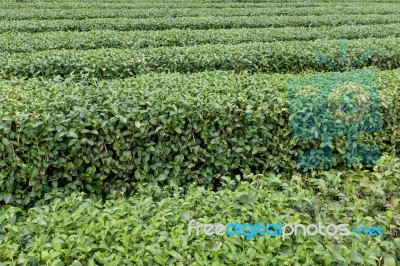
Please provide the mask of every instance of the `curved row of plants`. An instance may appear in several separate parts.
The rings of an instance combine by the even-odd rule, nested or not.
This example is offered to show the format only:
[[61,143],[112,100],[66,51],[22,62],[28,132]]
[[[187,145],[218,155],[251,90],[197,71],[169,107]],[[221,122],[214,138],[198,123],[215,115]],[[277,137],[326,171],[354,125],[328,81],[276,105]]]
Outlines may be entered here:
[[[33,208],[26,212],[16,207],[3,207],[0,214],[0,259],[3,265],[40,265],[50,262],[55,266],[70,265],[76,266],[87,265],[208,265],[212,264],[225,265],[284,265],[382,265],[395,266],[400,257],[399,216],[400,160],[385,156],[372,171],[323,171],[305,175],[297,174],[293,176],[280,175],[248,176],[244,179],[225,177],[222,189],[216,192],[192,185],[186,194],[180,187],[137,184],[135,196],[125,197],[120,192],[105,202],[81,193],[49,193],[41,206]],[[305,225],[321,223],[325,226],[329,223],[337,224],[348,223],[352,229],[361,226],[381,226],[383,236],[352,235],[331,237],[326,235],[304,236],[300,233],[282,240],[281,237],[257,236],[248,242],[243,236],[206,236],[203,232],[196,236],[195,230],[188,236],[188,224],[193,218],[202,223],[221,223],[226,225],[233,222],[256,224],[261,221],[264,225],[271,223],[300,223]]]
[[336,15],[317,16],[313,15],[305,16],[267,16],[263,15],[257,16],[215,17],[211,16],[193,17],[183,17],[178,19],[172,18],[154,18],[140,19],[118,18],[100,18],[94,19],[72,20],[65,19],[61,20],[37,20],[3,21],[0,25],[0,33],[12,31],[15,32],[33,32],[56,31],[88,31],[98,29],[104,30],[105,29],[125,31],[136,30],[162,30],[178,28],[179,29],[208,29],[231,28],[257,28],[280,27],[298,27],[302,26],[309,27],[352,25],[360,25],[381,24],[400,23],[400,17],[396,15],[380,15],[372,14],[368,15],[334,14]]
[[[279,172],[296,172],[299,153],[308,149],[320,147],[317,141],[298,142],[293,139],[288,109],[286,81],[294,75],[249,75],[214,71],[191,75],[173,74],[141,75],[129,80],[97,81],[91,86],[69,81],[40,81],[35,79],[24,81],[16,79],[1,82],[2,94],[0,101],[0,180],[1,200],[7,203],[26,205],[43,196],[45,192],[61,187],[98,193],[108,193],[110,186],[127,188],[140,181],[184,185],[194,182],[217,188],[222,176],[232,176],[249,172],[257,173],[266,171]],[[360,142],[380,148],[383,153],[399,156],[400,139],[399,116],[400,71],[378,72],[377,82],[379,89],[383,126],[382,130],[360,136]],[[339,168],[346,166],[346,138],[338,138],[334,145],[334,167]]]
[[[335,1],[327,0],[319,0],[315,2],[326,4],[332,3],[336,4],[340,4],[345,3],[352,5],[365,4],[372,4],[377,3],[375,4],[390,3],[397,3],[397,0],[355,0],[350,3],[346,0],[333,0]],[[247,3],[264,3],[267,1],[261,0],[204,0],[205,2],[220,3],[229,3],[233,2],[246,4]],[[279,1],[283,4],[301,3],[302,1],[301,0],[293,1],[286,0],[284,1]],[[272,2],[276,2],[277,1],[273,0]],[[314,1],[311,3],[315,3]]]
[[[32,9],[56,9],[63,8],[64,10],[88,8],[109,9],[145,9],[154,8],[167,9],[190,8],[196,9],[199,8],[244,8],[242,7],[251,8],[274,7],[283,7],[287,5],[285,3],[277,2],[249,3],[228,2],[224,3],[199,1],[181,2],[183,1],[155,2],[144,1],[132,3],[126,2],[115,2],[111,1],[91,3],[92,2],[77,2],[65,1],[61,2],[56,5],[52,2],[47,1],[45,2],[30,2],[20,3],[12,1],[8,2],[1,3],[2,8],[7,9],[29,8]],[[300,1],[289,4],[294,7],[310,7],[324,5],[329,5],[329,3],[321,3]],[[373,5],[373,2],[368,4]],[[383,3],[379,3],[380,6]]]
[[269,7],[257,8],[190,8],[166,9],[155,8],[143,9],[103,9],[81,9],[73,10],[51,9],[47,12],[43,12],[43,10],[27,8],[23,9],[6,9],[0,10],[0,20],[6,20],[43,19],[73,19],[77,20],[81,19],[98,18],[145,18],[168,17],[191,17],[214,16],[222,16],[226,17],[235,16],[258,16],[262,15],[277,16],[303,16],[312,14],[317,15],[348,14],[361,14],[365,15],[378,14],[395,15],[400,13],[399,7],[391,5],[373,6],[359,6],[350,8],[347,6],[332,8],[332,6],[312,7],[279,7],[273,8]]
[[235,44],[255,42],[266,42],[302,40],[329,39],[348,39],[400,37],[400,23],[393,24],[373,25],[344,25],[336,27],[318,27],[314,28],[302,27],[264,28],[227,29],[205,30],[189,30],[175,29],[160,31],[135,31],[127,32],[104,30],[98,30],[83,32],[75,32],[71,31],[63,32],[42,32],[36,33],[22,32],[16,32],[4,33],[0,35],[0,51],[5,52],[28,52],[44,50],[50,50],[69,49],[80,50],[106,48],[135,48],[137,49],[149,47],[176,46],[186,46],[204,44]]
[[[9,79],[15,76],[24,77],[49,77],[60,76],[65,78],[72,74],[78,79],[87,78],[123,78],[151,72],[173,72],[190,73],[211,70],[226,70],[274,73],[299,73],[305,71],[323,71],[331,70],[316,57],[317,53],[325,54],[334,63],[340,64],[339,42],[335,40],[317,40],[313,41],[302,41],[263,43],[253,43],[234,45],[205,45],[182,47],[170,47],[138,49],[102,49],[77,51],[73,50],[42,51],[29,53],[1,54],[0,61],[0,77]],[[364,39],[348,41],[347,58],[349,64],[363,58],[357,66],[369,65],[384,69],[394,69],[400,67],[400,55],[399,38],[382,38],[380,39]],[[372,55],[363,53],[368,50],[373,51]]]

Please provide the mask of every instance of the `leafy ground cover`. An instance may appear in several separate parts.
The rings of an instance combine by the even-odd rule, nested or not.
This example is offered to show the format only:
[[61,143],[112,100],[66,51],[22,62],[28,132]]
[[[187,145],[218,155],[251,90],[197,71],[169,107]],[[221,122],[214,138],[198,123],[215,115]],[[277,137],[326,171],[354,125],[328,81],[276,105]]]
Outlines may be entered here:
[[[398,0],[356,1],[203,0],[185,1],[181,0],[75,1],[8,0],[0,2],[0,265],[361,265],[400,266],[400,84],[400,4]],[[288,98],[287,80],[350,71],[375,73],[382,123],[380,131],[360,135],[358,141],[381,149],[383,156],[375,165],[347,164],[346,138],[338,137],[334,140],[333,167],[329,170],[300,170],[297,159],[306,149],[318,149],[320,140],[298,141],[293,139]],[[256,237],[248,241],[243,237],[188,235],[188,225],[193,218],[203,223],[249,223],[268,222],[342,224],[383,227],[383,235],[318,236]],[[324,64],[316,54],[324,54],[332,63]],[[346,38],[346,52],[338,46]],[[361,57],[360,63],[350,67]]]
[[[223,187],[216,192],[194,184],[187,193],[177,186],[137,185],[135,195],[125,198],[118,192],[103,202],[80,192],[66,196],[56,192],[47,194],[42,202],[27,212],[15,207],[4,208],[0,213],[0,260],[5,261],[4,265],[22,264],[39,265],[46,263],[50,265],[170,265],[208,265],[212,263],[216,265],[259,265],[268,262],[277,265],[344,265],[365,264],[394,265],[400,246],[399,230],[400,216],[397,211],[399,207],[400,160],[390,157],[383,157],[373,171],[352,170],[343,172],[331,170],[290,176],[274,175],[252,175],[242,179],[225,177]],[[364,235],[351,235],[347,237],[311,236],[300,235],[283,240],[276,237],[256,237],[249,241],[239,236],[222,236],[188,235],[187,224],[192,218],[207,223],[229,223],[235,221],[244,223],[271,222],[302,223],[327,222],[339,224],[345,222],[351,225],[370,225],[378,223],[384,227],[384,235],[375,239]]]

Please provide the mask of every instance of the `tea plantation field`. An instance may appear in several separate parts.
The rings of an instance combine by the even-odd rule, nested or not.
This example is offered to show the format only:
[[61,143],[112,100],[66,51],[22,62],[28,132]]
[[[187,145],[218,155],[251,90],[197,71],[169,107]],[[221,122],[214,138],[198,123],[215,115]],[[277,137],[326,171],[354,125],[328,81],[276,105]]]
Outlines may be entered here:
[[[59,0],[2,0],[0,4],[0,265],[116,265],[400,265],[400,0],[164,0]],[[349,235],[323,233],[290,235],[285,238],[254,233],[259,222],[266,224],[348,224],[350,229],[380,227],[382,231],[349,231]],[[206,228],[189,230],[192,219],[202,224],[250,224],[240,235],[207,235]],[[340,104],[333,103],[335,88],[341,84],[347,86]],[[360,87],[368,92],[357,96]],[[330,167],[313,167],[318,162]]]

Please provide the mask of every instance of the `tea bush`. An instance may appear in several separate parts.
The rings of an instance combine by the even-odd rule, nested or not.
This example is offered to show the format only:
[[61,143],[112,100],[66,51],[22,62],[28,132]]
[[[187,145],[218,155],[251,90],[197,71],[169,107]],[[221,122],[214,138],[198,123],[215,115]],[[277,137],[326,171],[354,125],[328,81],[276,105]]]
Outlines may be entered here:
[[3,21],[0,25],[0,33],[7,32],[32,32],[59,31],[88,31],[98,29],[104,29],[124,31],[141,30],[191,29],[209,29],[232,28],[245,28],[296,27],[300,26],[309,27],[332,26],[346,25],[350,24],[357,25],[400,23],[400,17],[395,14],[390,15],[380,14],[370,14],[366,15],[352,14],[343,15],[339,14],[334,14],[330,15],[323,15],[317,16],[313,15],[307,16],[272,16],[268,15],[252,16],[233,16],[229,17],[217,16],[188,17],[174,18],[149,18],[141,19],[119,18],[100,18],[76,20],[75,19],[45,20],[36,19],[26,20]]
[[[400,160],[385,156],[372,171],[322,171],[309,174],[297,174],[292,177],[279,175],[252,175],[243,180],[225,177],[222,189],[215,192],[192,184],[187,194],[180,188],[172,186],[159,187],[147,184],[136,184],[137,193],[131,197],[114,197],[103,202],[89,197],[82,193],[65,196],[55,193],[47,195],[48,200],[26,212],[15,207],[3,207],[0,213],[0,260],[5,265],[206,265],[359,265],[381,265],[396,266],[395,261],[400,259],[400,229],[399,197],[400,185]],[[383,228],[383,236],[352,235],[348,236],[292,236],[284,240],[279,237],[258,236],[249,241],[239,236],[211,236],[188,234],[188,222],[193,219],[206,223],[241,223],[276,222],[309,224],[318,222],[335,224],[348,223],[350,227],[378,225]]]
[[[99,193],[109,191],[110,186],[118,186],[127,190],[137,181],[158,182],[162,184],[176,184],[184,186],[194,181],[213,187],[218,187],[221,177],[251,172],[260,173],[265,171],[282,172],[291,172],[296,169],[299,154],[306,149],[319,147],[317,141],[298,143],[292,138],[287,102],[286,81],[294,75],[251,75],[228,72],[206,72],[192,75],[172,74],[142,75],[129,80],[96,81],[91,85],[66,81],[14,80],[1,82],[2,92],[0,120],[0,190],[0,199],[8,203],[28,204],[54,188],[79,189]],[[400,112],[399,93],[399,70],[378,73],[377,81],[380,95],[382,117],[384,125],[382,130],[361,136],[359,141],[377,147],[387,154],[399,155],[400,133],[398,120]],[[334,167],[345,167],[345,139],[337,138]]]
[[161,9],[152,7],[144,9],[134,8],[130,8],[100,9],[96,7],[73,9],[53,8],[44,12],[40,9],[33,9],[30,7],[26,8],[4,9],[0,11],[0,19],[5,20],[42,19],[71,19],[108,18],[148,18],[189,17],[220,16],[258,16],[262,15],[277,16],[283,15],[288,16],[304,16],[312,14],[315,15],[341,14],[363,14],[367,15],[374,14],[384,14],[389,15],[394,14],[398,14],[400,10],[397,5],[387,4],[383,4],[379,6],[374,5],[370,6],[359,6],[351,8],[346,7],[332,8],[334,5],[328,5],[321,7],[277,7],[267,8],[264,6],[260,8],[254,7],[255,8],[222,7],[207,8],[203,7],[195,8],[188,7],[170,8]]
[[[128,9],[140,9],[142,10],[151,8],[164,9],[191,8],[244,8],[281,7],[283,6],[281,2],[249,3],[244,3],[230,2],[220,3],[212,1],[192,1],[188,2],[176,1],[163,2],[153,1],[152,2],[140,0],[133,2],[120,2],[116,1],[100,2],[60,2],[56,5],[51,1],[30,1],[24,4],[19,4],[12,0],[4,0],[2,3],[2,9],[18,9],[29,8],[30,10],[35,9],[45,9],[50,11],[54,9],[68,10],[73,9],[84,9],[88,8],[105,9],[121,9],[119,10]],[[315,7],[320,5],[313,2],[307,3],[301,1],[297,2],[292,2],[291,7]],[[369,4],[374,5],[374,2]],[[378,3],[380,6],[382,3]]]
[[[398,0],[321,0],[317,1],[291,0],[103,0],[67,1],[45,0],[2,0],[0,7],[0,265],[257,265],[359,265],[398,266],[400,259],[400,84],[400,8]],[[309,111],[305,116],[294,114],[293,107],[303,103],[288,79],[304,80],[323,75],[332,79],[355,69],[346,76],[367,85],[369,91],[378,91],[370,99],[372,113],[378,113],[378,95],[383,126],[380,130],[358,135],[358,142],[378,148],[384,155],[377,163],[360,165],[348,149],[371,159],[380,152],[359,148],[354,140],[348,147],[346,137],[336,136],[333,143],[333,165],[331,170],[300,170],[298,161],[308,149],[317,149],[326,144],[325,140],[300,141],[295,139],[300,131],[291,129],[292,118],[303,124],[311,122],[324,129],[310,129],[311,133],[334,132],[334,122]],[[364,225],[383,227],[383,235],[371,236],[353,234],[347,237],[327,236],[256,237],[248,242],[242,237],[188,235],[188,223],[193,219],[205,223],[263,223],[350,224],[351,229]],[[337,105],[325,104],[321,89],[318,97],[311,97],[320,109],[337,109]],[[368,105],[364,92],[361,103]],[[347,67],[360,58],[358,65]],[[372,123],[381,120],[375,115]],[[332,61],[323,59],[321,53]]]
[[83,50],[88,49],[111,48],[132,48],[137,49],[151,47],[174,46],[184,46],[204,44],[234,44],[258,42],[265,42],[324,39],[340,39],[344,38],[348,39],[371,38],[400,37],[399,28],[400,24],[394,23],[395,24],[371,25],[346,25],[334,27],[317,27],[313,28],[305,27],[263,28],[230,29],[204,30],[189,30],[175,29],[160,31],[135,31],[127,32],[104,30],[96,30],[85,32],[76,32],[72,31],[66,32],[41,32],[37,33],[21,32],[4,33],[0,35],[0,50],[4,52],[30,52],[44,50],[75,49]]
[[[82,51],[69,50],[45,51],[22,54],[8,54],[8,56],[0,57],[0,77],[9,78],[17,76],[29,78],[36,77],[52,77],[56,76],[67,77],[73,74],[77,80],[88,78],[100,78],[104,79],[117,78],[123,78],[151,72],[175,72],[188,73],[212,70],[226,70],[274,73],[298,73],[306,71],[325,71],[329,69],[316,58],[317,52],[322,52],[329,58],[340,58],[337,40],[316,40],[308,42],[303,41],[264,43],[254,43],[234,45],[208,45],[185,47],[152,48],[135,50],[129,49],[101,49]],[[390,38],[352,40],[348,42],[348,60],[352,62],[359,58],[367,49],[375,51],[368,62],[363,65],[370,64],[381,69],[392,69],[400,67],[400,48],[398,44],[400,38]]]

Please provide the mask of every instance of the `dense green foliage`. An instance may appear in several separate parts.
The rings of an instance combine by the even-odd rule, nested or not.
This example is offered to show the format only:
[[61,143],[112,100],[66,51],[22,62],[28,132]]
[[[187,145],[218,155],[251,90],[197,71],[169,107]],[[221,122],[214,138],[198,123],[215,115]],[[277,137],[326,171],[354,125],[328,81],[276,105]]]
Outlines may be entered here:
[[[228,70],[273,73],[301,72],[309,70],[319,71],[328,70],[326,66],[316,59],[316,54],[321,51],[329,58],[340,60],[337,40],[317,40],[306,42],[302,41],[263,43],[254,43],[234,45],[208,45],[181,47],[153,48],[135,50],[129,49],[101,49],[82,51],[65,50],[10,54],[0,59],[0,77],[9,78],[14,76],[27,77],[52,77],[57,76],[66,77],[72,74],[78,79],[90,77],[101,78],[123,78],[151,72],[176,72],[187,73],[211,70]],[[400,49],[398,45],[400,38],[384,38],[380,39],[369,39],[353,40],[348,42],[348,62],[354,62],[368,49],[374,52],[367,63],[382,69],[392,69],[400,67]]]
[[390,16],[382,14],[358,15],[359,14],[351,15],[332,14],[334,15],[320,16],[311,15],[309,16],[272,16],[268,15],[252,16],[233,16],[229,17],[215,16],[190,17],[172,18],[152,18],[140,19],[118,18],[102,18],[75,20],[73,19],[49,20],[41,20],[37,19],[29,20],[2,21],[0,25],[0,32],[16,31],[21,32],[67,31],[88,31],[98,29],[105,29],[125,31],[136,30],[161,30],[178,28],[181,29],[207,29],[230,28],[246,28],[303,26],[308,27],[331,26],[348,25],[346,24],[362,25],[379,24],[400,23],[400,17],[395,15]]
[[[55,193],[47,195],[49,205],[38,206],[26,212],[13,207],[4,208],[0,213],[0,261],[5,261],[4,265],[14,265],[11,261],[29,265],[118,265],[227,265],[287,265],[381,265],[395,266],[396,257],[400,260],[399,215],[400,160],[385,156],[372,173],[367,171],[328,171],[307,175],[283,176],[279,175],[249,176],[245,180],[225,178],[223,189],[215,192],[193,185],[187,193],[175,187],[137,186],[137,194],[128,198],[115,198],[103,202],[89,198],[83,194],[73,194],[67,197]],[[270,222],[301,223],[347,223],[354,227],[361,225],[380,225],[384,230],[381,237],[351,235],[347,237],[307,236],[300,235],[283,240],[277,237],[257,237],[247,242],[243,237],[188,235],[187,226],[192,218],[207,223],[230,223],[237,221],[244,223]]]
[[[155,181],[182,185],[194,181],[211,186],[216,185],[221,176],[238,174],[247,171],[257,172],[266,171],[290,171],[296,168],[299,152],[311,147],[317,147],[317,142],[299,143],[292,139],[287,102],[286,82],[292,75],[251,75],[220,72],[206,72],[193,75],[172,74],[139,76],[134,79],[102,82],[89,86],[66,82],[51,82],[32,80],[25,82],[18,80],[1,83],[3,94],[0,124],[0,145],[2,173],[2,199],[22,204],[39,197],[54,187],[76,188],[99,192],[111,184],[128,188],[137,181]],[[373,144],[387,153],[399,155],[400,128],[398,123],[400,111],[399,91],[400,71],[379,72],[378,81],[384,125],[383,129],[373,134],[367,134],[361,138],[365,143]],[[344,139],[339,139],[337,143],[336,166],[343,166],[345,156]]]
[[[2,0],[0,4],[0,265],[91,265],[359,265],[400,266],[400,4],[399,0],[166,0],[64,0]],[[354,228],[362,225],[383,227],[383,236],[293,236],[286,239],[259,236],[247,242],[243,237],[188,235],[188,224],[193,218],[203,223],[264,222],[347,224]],[[307,169],[321,158],[332,163],[330,170]],[[300,171],[302,159],[309,149],[317,151]],[[346,109],[357,124],[343,125]],[[344,136],[348,126],[354,134],[366,131],[353,139]],[[324,154],[318,148],[333,147],[333,156]],[[332,94],[334,86],[344,84],[340,77],[345,77],[345,86]],[[359,164],[361,156],[373,163]],[[325,103],[327,93],[336,101]],[[366,113],[365,124],[357,119]],[[372,159],[381,157],[376,164]]]
[[[31,10],[34,9],[64,9],[62,10],[93,8],[113,10],[111,9],[147,9],[152,8],[167,9],[190,8],[255,8],[278,8],[287,6],[287,4],[280,1],[267,1],[259,3],[255,2],[225,1],[206,1],[208,0],[200,1],[169,1],[165,2],[153,1],[142,1],[144,0],[125,2],[114,1],[100,2],[68,2],[70,1],[62,2],[58,2],[56,6],[53,1],[38,1],[32,0],[22,3],[17,0],[4,0],[2,4],[2,9],[20,9],[27,8]],[[315,7],[320,6],[320,3],[307,2],[301,1],[295,1],[290,3],[290,7]],[[381,5],[378,1],[374,1],[379,3],[370,2],[367,4],[374,5],[374,4]]]
[[162,9],[158,8],[134,9],[100,9],[96,8],[82,9],[69,9],[65,11],[61,9],[51,9],[46,12],[40,9],[23,8],[13,9],[5,9],[0,11],[0,19],[4,20],[41,19],[78,19],[101,18],[127,18],[186,17],[219,16],[257,16],[262,15],[277,16],[281,15],[290,16],[318,15],[339,14],[363,14],[367,15],[376,14],[396,14],[400,12],[399,6],[395,5],[386,5],[380,6],[374,5],[351,7],[345,6],[333,9],[333,5],[327,5],[322,7],[290,7],[276,8],[272,9],[263,7],[259,8],[215,7],[216,8],[176,8]]
[[265,28],[226,29],[208,30],[188,30],[174,29],[162,31],[137,31],[125,32],[105,30],[96,30],[85,32],[48,32],[32,33],[20,32],[4,33],[0,35],[0,50],[4,52],[30,52],[42,50],[77,49],[83,50],[88,49],[111,48],[132,48],[137,49],[149,47],[174,46],[184,46],[204,44],[235,44],[257,42],[265,42],[303,40],[330,39],[349,39],[372,38],[400,37],[399,24],[384,24],[382,25],[346,25],[335,27],[317,27],[313,28],[303,27]]

